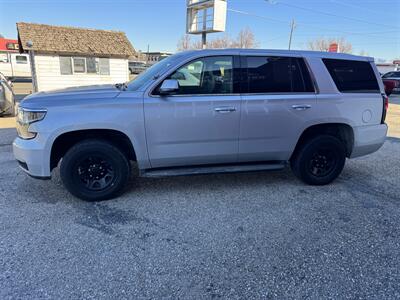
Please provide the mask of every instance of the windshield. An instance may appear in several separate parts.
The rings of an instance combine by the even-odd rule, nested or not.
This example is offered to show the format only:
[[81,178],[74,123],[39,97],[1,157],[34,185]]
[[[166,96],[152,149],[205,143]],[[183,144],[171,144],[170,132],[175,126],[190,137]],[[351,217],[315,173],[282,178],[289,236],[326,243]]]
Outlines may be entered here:
[[132,80],[127,84],[127,89],[130,91],[135,91],[139,90],[142,86],[151,80],[155,79],[164,72],[179,55],[174,55],[166,58],[155,64],[142,73]]
[[383,78],[400,77],[400,71],[398,72],[390,72],[383,75]]

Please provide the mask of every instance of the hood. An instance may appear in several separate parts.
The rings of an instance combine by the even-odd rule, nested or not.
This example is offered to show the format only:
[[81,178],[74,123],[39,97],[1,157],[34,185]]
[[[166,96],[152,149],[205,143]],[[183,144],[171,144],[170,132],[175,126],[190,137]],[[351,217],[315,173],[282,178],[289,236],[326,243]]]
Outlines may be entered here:
[[121,91],[115,85],[110,84],[106,85],[98,85],[75,87],[66,88],[57,90],[45,91],[32,94],[24,98],[21,103],[21,107],[28,107],[45,108],[49,106],[59,106],[77,103],[101,101],[101,100],[115,98]]

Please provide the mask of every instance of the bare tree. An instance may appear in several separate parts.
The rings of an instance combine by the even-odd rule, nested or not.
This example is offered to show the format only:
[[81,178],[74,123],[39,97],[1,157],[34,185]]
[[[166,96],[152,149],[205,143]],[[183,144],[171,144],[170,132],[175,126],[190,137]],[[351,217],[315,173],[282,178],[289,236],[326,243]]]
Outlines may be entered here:
[[258,47],[258,43],[255,39],[254,33],[252,32],[250,28],[245,28],[240,31],[236,39],[232,44],[231,47],[236,48],[254,48]]
[[180,51],[191,49],[191,40],[190,35],[186,34],[181,37],[182,38],[178,41],[177,46],[177,50]]
[[207,48],[227,48],[232,47],[233,42],[230,37],[226,34],[224,36],[217,38],[214,39],[207,43]]
[[[246,29],[241,30],[238,35],[236,39],[232,39],[227,33],[223,36],[207,41],[207,48],[254,48],[258,47],[258,43],[255,39],[254,33],[248,28],[244,28]],[[180,51],[190,49],[202,49],[202,44],[200,40],[192,41],[189,35],[183,35],[177,44],[177,50]]]
[[338,52],[347,53],[352,53],[352,44],[342,37],[340,38],[330,38],[326,39],[321,37],[314,40],[310,40],[307,45],[308,49],[318,51],[328,51],[329,49],[330,44],[335,43],[339,44],[338,45]]

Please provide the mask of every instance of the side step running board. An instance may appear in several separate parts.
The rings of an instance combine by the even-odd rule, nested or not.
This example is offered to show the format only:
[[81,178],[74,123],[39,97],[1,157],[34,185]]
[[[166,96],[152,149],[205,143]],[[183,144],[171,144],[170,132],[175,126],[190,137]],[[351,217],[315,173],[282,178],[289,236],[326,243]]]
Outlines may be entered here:
[[249,164],[229,165],[207,166],[187,167],[165,168],[145,170],[141,171],[141,177],[159,177],[178,176],[191,175],[210,174],[225,173],[248,172],[262,171],[275,170],[280,170],[284,168],[286,164],[285,162],[278,162],[274,163]]

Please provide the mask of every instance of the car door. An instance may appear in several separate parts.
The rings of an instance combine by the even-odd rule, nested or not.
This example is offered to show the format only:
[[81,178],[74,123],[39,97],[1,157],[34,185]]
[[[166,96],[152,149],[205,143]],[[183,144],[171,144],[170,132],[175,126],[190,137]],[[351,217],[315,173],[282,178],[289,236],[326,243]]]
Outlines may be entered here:
[[315,109],[316,99],[315,90],[305,62],[301,57],[288,57],[260,55],[258,56],[242,56],[241,60],[242,64],[243,86],[241,120],[239,139],[239,162],[288,160],[294,148],[298,138],[313,114]]
[[147,145],[150,162],[153,168],[189,165],[230,163],[237,162],[238,149],[239,127],[241,98],[236,86],[235,79],[237,75],[234,66],[238,59],[233,56],[209,56],[195,59],[172,72],[166,79],[174,79],[178,81],[180,88],[172,95],[160,95],[158,90],[162,82],[148,95],[144,99],[144,109]]

